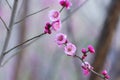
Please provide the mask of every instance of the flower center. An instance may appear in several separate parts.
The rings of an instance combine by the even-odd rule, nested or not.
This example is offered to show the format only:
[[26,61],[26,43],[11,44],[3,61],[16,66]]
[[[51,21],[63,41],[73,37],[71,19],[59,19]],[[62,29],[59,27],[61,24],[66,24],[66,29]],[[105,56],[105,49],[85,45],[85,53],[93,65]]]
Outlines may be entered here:
[[59,12],[55,12],[53,16],[55,18],[57,18],[59,14],[57,13]]
[[68,52],[69,52],[73,49],[70,48],[68,48]]
[[61,35],[62,36],[58,37],[58,40],[61,41],[63,40],[63,36]]

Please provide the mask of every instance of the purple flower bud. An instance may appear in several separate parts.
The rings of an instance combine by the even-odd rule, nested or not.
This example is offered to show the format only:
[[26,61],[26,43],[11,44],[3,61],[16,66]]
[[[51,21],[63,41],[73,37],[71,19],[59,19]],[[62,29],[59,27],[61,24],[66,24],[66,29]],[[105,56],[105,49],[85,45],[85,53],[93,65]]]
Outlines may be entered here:
[[95,50],[93,46],[91,45],[88,46],[88,51],[93,54],[95,53]]

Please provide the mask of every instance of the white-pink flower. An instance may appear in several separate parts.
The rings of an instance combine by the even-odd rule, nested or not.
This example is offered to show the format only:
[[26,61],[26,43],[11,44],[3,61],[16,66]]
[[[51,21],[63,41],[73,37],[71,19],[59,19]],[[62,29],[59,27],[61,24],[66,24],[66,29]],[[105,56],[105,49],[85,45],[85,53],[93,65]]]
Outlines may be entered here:
[[62,6],[68,8],[66,9],[71,9],[69,8],[73,5],[72,4],[69,0],[59,0],[59,4]]
[[64,48],[65,53],[69,56],[74,56],[76,51],[76,46],[75,45],[71,43],[67,43],[65,47]]
[[84,75],[88,75],[90,71],[89,69],[93,69],[93,68],[88,62],[84,62],[84,64],[83,62],[81,66],[84,74]]
[[67,41],[67,36],[66,35],[62,33],[58,33],[55,38],[56,43],[59,45],[65,44]]
[[59,11],[55,10],[51,10],[48,15],[48,17],[49,17],[51,21],[56,21],[60,19],[60,15]]
[[52,29],[55,31],[59,31],[61,28],[61,21],[59,20],[55,21],[52,23]]

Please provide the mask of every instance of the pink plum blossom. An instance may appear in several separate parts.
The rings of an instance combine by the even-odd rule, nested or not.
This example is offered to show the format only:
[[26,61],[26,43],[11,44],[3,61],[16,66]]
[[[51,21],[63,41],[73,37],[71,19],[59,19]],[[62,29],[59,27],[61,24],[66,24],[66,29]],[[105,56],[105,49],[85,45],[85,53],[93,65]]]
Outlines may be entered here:
[[95,50],[93,46],[92,45],[88,45],[88,51],[93,54],[95,53]]
[[59,20],[55,21],[52,23],[52,29],[55,31],[59,31],[61,28],[61,21]]
[[85,63],[82,63],[81,67],[82,67],[84,75],[88,75],[90,71],[89,69],[93,69],[93,67],[87,62],[83,62]]
[[76,46],[75,45],[71,43],[67,43],[65,47],[64,46],[65,53],[69,56],[74,56],[76,51]]
[[68,0],[59,0],[60,5],[67,8],[68,9],[70,9],[70,6],[72,6],[72,3]]
[[84,70],[86,69],[82,69],[83,73],[83,74],[87,76],[88,75],[90,71],[88,69]]
[[55,10],[51,10],[48,15],[48,17],[49,17],[51,21],[56,21],[60,19],[60,15],[59,11]]
[[56,43],[59,45],[65,44],[67,41],[67,36],[66,35],[62,33],[58,33],[55,38]]

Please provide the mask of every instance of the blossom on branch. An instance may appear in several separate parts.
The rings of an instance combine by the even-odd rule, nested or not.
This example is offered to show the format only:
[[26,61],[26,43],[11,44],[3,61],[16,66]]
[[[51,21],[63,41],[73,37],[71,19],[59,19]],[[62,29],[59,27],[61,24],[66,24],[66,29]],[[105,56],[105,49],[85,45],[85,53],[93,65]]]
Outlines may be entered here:
[[59,31],[61,28],[61,21],[59,20],[55,21],[53,21],[52,24],[52,29],[55,31]]
[[66,35],[62,33],[58,33],[55,38],[55,40],[58,45],[62,45],[66,43],[67,41],[67,36]]
[[65,47],[64,48],[65,53],[69,56],[74,56],[76,51],[76,46],[75,45],[71,43],[67,43]]
[[59,0],[59,4],[62,6],[68,8],[66,9],[71,9],[69,8],[73,5],[72,4],[69,0]]
[[84,48],[82,48],[81,52],[84,54],[88,53],[86,52],[88,51]]
[[95,50],[93,46],[92,45],[88,45],[88,51],[93,54],[95,53]]
[[85,62],[84,63],[83,62],[81,66],[84,74],[84,75],[88,75],[90,73],[90,69],[94,69],[93,68],[90,64],[91,63]]
[[51,10],[48,15],[48,17],[49,17],[51,21],[56,21],[60,19],[60,15],[59,11],[55,10]]

